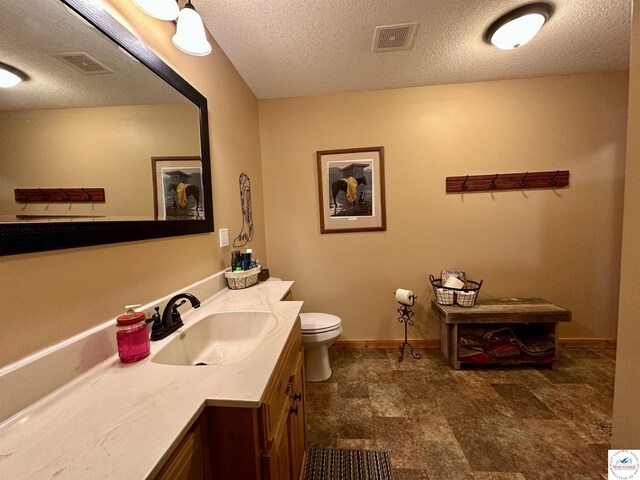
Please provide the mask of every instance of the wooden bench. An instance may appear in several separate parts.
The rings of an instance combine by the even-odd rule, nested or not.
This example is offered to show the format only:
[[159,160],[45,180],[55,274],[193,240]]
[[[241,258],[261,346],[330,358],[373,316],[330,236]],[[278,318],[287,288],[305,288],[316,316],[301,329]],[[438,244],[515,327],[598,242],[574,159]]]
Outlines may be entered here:
[[[524,324],[537,324],[544,332],[544,336],[555,342],[556,356],[558,349],[557,326],[558,322],[567,322],[571,320],[571,311],[539,298],[505,298],[497,299],[479,300],[473,307],[467,308],[441,305],[432,299],[431,308],[442,321],[441,330],[441,348],[443,353],[449,360],[453,368],[460,369],[461,365],[474,363],[459,360],[459,324],[477,327],[484,327],[487,331],[496,329],[502,326],[508,326],[520,328]],[[495,358],[490,363],[504,364],[525,363],[518,359],[505,359]]]

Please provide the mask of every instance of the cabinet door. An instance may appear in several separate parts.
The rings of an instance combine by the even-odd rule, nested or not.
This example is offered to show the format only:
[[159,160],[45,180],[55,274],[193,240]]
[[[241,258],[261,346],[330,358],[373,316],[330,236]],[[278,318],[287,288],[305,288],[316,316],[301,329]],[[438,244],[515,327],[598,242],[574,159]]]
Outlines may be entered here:
[[292,377],[296,369],[296,364],[299,353],[302,349],[301,338],[300,320],[298,319],[283,351],[271,379],[264,398],[260,414],[263,434],[262,441],[263,448],[267,448],[273,441],[276,432],[289,411],[290,403]]
[[155,479],[156,480],[202,480],[206,478],[205,471],[203,440],[200,421],[197,421],[187,434]]
[[302,349],[296,364],[296,367],[292,381],[291,407],[289,418],[289,426],[292,479],[299,479],[302,471],[306,446],[305,404],[304,377],[304,357]]
[[[264,454],[263,458],[264,466],[264,476],[265,480],[292,480],[291,473],[290,450],[290,437],[289,432],[291,415],[284,414],[277,429],[273,440],[270,446]],[[290,393],[290,388],[287,392]]]

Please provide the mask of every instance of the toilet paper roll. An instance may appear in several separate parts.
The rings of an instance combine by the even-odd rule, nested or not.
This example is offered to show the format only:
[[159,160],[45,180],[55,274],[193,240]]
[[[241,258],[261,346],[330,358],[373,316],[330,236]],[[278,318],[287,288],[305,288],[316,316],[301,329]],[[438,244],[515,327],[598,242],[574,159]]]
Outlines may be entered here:
[[460,289],[464,287],[465,283],[459,279],[453,276],[452,276],[448,278],[444,284],[445,287]]
[[402,289],[400,288],[396,290],[395,295],[396,300],[400,303],[404,305],[410,305],[413,303],[413,299],[414,295],[412,291],[406,289]]

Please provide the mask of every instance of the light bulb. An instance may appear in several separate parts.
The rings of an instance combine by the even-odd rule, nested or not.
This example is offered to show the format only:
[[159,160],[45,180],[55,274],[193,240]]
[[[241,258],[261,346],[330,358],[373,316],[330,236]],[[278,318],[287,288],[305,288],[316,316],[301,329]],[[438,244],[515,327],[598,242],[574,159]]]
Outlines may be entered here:
[[546,20],[544,15],[537,13],[531,13],[515,19],[498,28],[495,33],[491,36],[491,43],[502,50],[509,50],[517,48],[527,43],[534,38],[544,24]]
[[27,75],[12,66],[0,63],[0,88],[10,88],[16,86],[28,78]]
[[189,54],[199,56],[208,55],[212,49],[211,45],[207,40],[205,28],[201,18],[189,2],[180,12],[178,19],[176,34],[172,37],[172,41],[175,46],[182,51]]
[[0,68],[0,88],[10,88],[15,86],[22,82],[22,79],[18,76],[10,72]]
[[168,21],[172,21],[178,18],[179,12],[180,10],[178,4],[175,0],[133,0],[133,3],[139,8],[147,14],[158,19]]

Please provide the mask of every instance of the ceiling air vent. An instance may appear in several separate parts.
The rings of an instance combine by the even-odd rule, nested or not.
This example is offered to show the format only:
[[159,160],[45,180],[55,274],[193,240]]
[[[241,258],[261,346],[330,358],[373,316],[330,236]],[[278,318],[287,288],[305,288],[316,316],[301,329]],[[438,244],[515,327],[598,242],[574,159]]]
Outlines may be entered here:
[[70,66],[81,73],[87,75],[112,73],[112,71],[84,52],[76,52],[72,53],[65,53],[52,55],[56,58]]
[[407,50],[412,47],[416,32],[418,27],[418,23],[409,23],[407,24],[401,24],[376,27],[373,50],[377,52],[400,50]]

